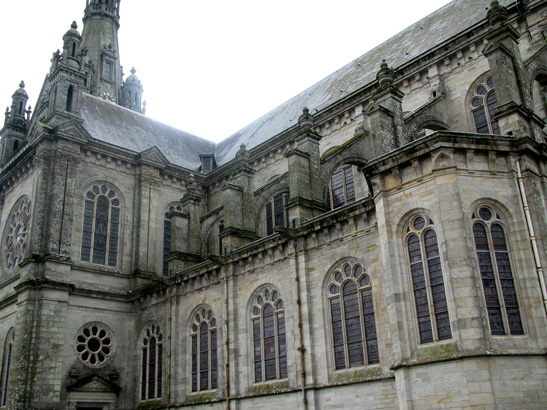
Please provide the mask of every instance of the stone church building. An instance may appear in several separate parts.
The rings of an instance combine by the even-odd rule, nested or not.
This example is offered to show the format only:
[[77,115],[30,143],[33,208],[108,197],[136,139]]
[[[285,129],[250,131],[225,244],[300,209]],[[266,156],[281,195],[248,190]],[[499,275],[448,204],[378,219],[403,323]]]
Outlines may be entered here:
[[62,38],[62,48],[53,54],[50,70],[31,110],[23,81],[13,95],[1,130],[0,175],[0,408],[93,410],[104,409],[523,409],[547,407],[547,296],[544,267],[547,263],[547,0],[455,0],[217,144],[145,117],[142,85],[134,71],[124,77],[119,56],[120,0],[86,0],[82,28],[74,22]]

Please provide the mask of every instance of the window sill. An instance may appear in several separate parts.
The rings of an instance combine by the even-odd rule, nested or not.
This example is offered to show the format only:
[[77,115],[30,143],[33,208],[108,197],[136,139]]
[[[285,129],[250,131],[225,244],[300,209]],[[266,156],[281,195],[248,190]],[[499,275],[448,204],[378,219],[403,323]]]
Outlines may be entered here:
[[374,364],[359,366],[343,369],[334,370],[334,372],[329,379],[329,385],[348,384],[363,381],[371,380],[380,378],[385,376],[382,373],[382,369],[379,363]]

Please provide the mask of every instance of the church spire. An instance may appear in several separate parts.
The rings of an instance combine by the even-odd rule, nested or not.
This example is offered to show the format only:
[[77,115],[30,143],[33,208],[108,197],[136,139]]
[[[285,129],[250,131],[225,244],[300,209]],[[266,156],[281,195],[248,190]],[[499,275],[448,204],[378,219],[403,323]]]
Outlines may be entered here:
[[86,0],[86,7],[83,20],[84,26],[82,33],[82,48],[87,54],[87,60],[91,63],[93,68],[91,93],[117,103],[121,105],[122,68],[120,64],[118,36],[120,0]]

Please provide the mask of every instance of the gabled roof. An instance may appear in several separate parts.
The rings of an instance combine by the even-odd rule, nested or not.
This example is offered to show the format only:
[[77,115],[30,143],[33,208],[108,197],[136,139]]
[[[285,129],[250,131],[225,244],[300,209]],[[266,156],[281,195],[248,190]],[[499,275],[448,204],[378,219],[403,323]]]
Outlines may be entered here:
[[[84,94],[81,106],[81,115],[84,120],[83,126],[94,138],[138,152],[142,152],[155,146],[162,152],[170,163],[190,169],[198,170],[200,164],[200,154],[215,153],[216,164],[221,165],[232,160],[243,143],[248,151],[296,124],[303,108],[308,107],[312,113],[324,109],[342,98],[375,81],[383,58],[393,68],[399,67],[469,28],[486,19],[486,14],[491,0],[455,0],[440,9],[415,23],[380,45],[340,69],[253,122],[218,144],[174,128],[100,98]],[[515,0],[500,0],[500,4],[507,6]]]
[[[392,68],[397,68],[472,26],[485,19],[490,0],[455,0],[440,9],[415,23],[388,40],[294,97],[221,142],[217,145],[216,154],[217,163],[222,164],[234,158],[243,142],[248,150],[256,147],[286,129],[296,124],[303,108],[308,107],[312,113],[323,109],[349,94],[374,81],[383,58]],[[389,24],[388,6],[386,6],[386,15],[380,16]],[[501,0],[500,4],[506,6],[515,0]]]
[[90,135],[95,139],[140,153],[156,146],[170,163],[190,169],[197,169],[200,165],[200,154],[215,152],[215,143],[169,126],[109,101],[83,93],[82,98],[80,116],[84,120],[83,126]]

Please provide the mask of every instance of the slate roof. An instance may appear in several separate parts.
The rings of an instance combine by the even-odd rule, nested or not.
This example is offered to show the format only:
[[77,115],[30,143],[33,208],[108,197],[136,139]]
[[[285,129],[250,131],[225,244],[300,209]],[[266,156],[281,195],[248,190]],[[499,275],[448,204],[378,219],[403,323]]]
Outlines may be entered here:
[[[413,59],[430,49],[485,19],[490,0],[456,0],[415,23],[380,45],[335,72],[219,143],[215,152],[216,160],[219,165],[227,162],[234,158],[242,143],[249,149],[256,147],[284,130],[296,124],[303,108],[308,107],[312,113],[325,108],[342,98],[375,80],[383,58],[390,67],[396,68]],[[500,4],[506,6],[515,0],[501,0]],[[388,22],[390,17],[382,16]]]
[[[386,59],[390,67],[397,68],[485,19],[490,0],[455,0],[440,9],[415,23],[380,45],[315,84],[219,143],[215,143],[174,128],[112,103],[87,94],[83,95],[81,115],[84,120],[83,126],[94,138],[138,152],[145,151],[155,145],[171,163],[190,169],[198,169],[200,165],[199,154],[214,153],[218,166],[226,163],[233,159],[243,142],[249,150],[265,142],[284,130],[295,125],[304,107],[308,107],[312,113],[325,108],[351,93],[375,81],[382,59]],[[500,0],[500,4],[505,6],[514,3],[514,0]]]
[[81,116],[84,121],[83,126],[89,133],[95,139],[125,148],[139,153],[155,146],[160,150],[171,163],[180,166],[190,169],[197,169],[200,165],[199,153],[213,153],[215,149],[215,143],[169,126],[109,101],[84,93],[82,97]]

